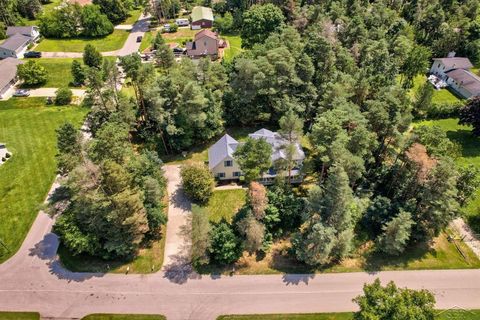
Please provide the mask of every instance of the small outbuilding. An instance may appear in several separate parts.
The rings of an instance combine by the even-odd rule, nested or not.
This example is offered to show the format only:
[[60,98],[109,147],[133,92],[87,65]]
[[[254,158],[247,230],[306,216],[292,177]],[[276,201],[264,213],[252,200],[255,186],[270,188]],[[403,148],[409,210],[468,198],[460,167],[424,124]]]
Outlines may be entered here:
[[195,6],[192,10],[192,12],[190,16],[191,20],[191,29],[212,28],[214,19],[212,9],[210,8],[199,6]]

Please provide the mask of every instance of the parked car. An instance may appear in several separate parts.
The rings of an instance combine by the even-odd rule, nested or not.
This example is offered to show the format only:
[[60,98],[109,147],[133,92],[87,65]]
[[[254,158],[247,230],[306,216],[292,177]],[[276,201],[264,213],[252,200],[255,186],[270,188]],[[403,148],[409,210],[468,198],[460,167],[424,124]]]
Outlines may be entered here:
[[169,32],[171,27],[170,24],[164,24],[163,27],[163,32]]
[[141,42],[143,38],[142,36],[138,36],[136,40],[137,43]]
[[177,24],[179,26],[187,26],[189,25],[189,21],[188,19],[180,18],[175,20],[175,24]]
[[42,57],[42,53],[41,52],[33,51],[28,51],[30,52],[26,52],[24,55],[25,58],[40,58]]
[[30,93],[28,90],[24,89],[20,89],[14,92],[13,96],[18,97],[27,97],[31,94]]
[[173,53],[176,54],[184,54],[186,50],[184,48],[180,48],[176,47],[178,48],[173,48]]

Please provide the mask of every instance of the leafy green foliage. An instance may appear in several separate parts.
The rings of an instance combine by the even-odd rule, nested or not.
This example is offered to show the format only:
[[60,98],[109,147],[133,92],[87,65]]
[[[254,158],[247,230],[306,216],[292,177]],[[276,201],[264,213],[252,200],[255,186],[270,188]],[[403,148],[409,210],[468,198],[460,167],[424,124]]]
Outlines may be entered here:
[[67,105],[71,103],[73,96],[73,92],[69,88],[63,87],[65,88],[60,88],[54,93],[56,94],[55,99],[55,104],[58,105]]
[[241,33],[242,39],[242,46],[246,48],[250,48],[254,46],[254,44],[263,43],[269,35],[271,33],[283,26],[284,17],[280,9],[276,6],[270,3],[263,5],[254,5],[247,11],[243,15],[243,21]]
[[271,145],[262,139],[255,139],[249,138],[235,150],[234,156],[244,174],[246,181],[251,181],[260,178],[261,174],[270,168],[272,164],[270,158],[272,151]]
[[87,44],[84,49],[83,58],[84,64],[89,67],[91,67],[100,68],[103,58],[101,54],[93,45],[89,44]]
[[433,294],[426,290],[417,290],[399,288],[392,282],[388,283],[385,287],[382,287],[379,279],[377,279],[371,284],[365,284],[363,289],[364,295],[358,297],[353,300],[359,305],[360,310],[354,314],[354,320],[360,320],[383,319],[414,319],[431,320],[435,319],[435,299]]
[[81,14],[81,24],[83,29],[82,31],[83,35],[91,37],[98,37],[105,36],[113,32],[113,25],[108,19],[106,15],[101,13],[99,7],[95,5],[87,5],[83,7]]
[[410,238],[411,228],[414,223],[409,212],[401,211],[398,215],[388,222],[383,226],[383,232],[381,236],[377,239],[378,243],[378,247],[381,251],[390,255],[398,255],[404,252],[409,239]]
[[209,257],[210,240],[211,226],[208,219],[208,213],[205,209],[198,208],[198,210],[192,210],[192,248],[191,257],[193,266],[197,267],[208,264],[210,260]]
[[212,260],[217,263],[222,264],[228,264],[233,262],[237,260],[241,253],[239,242],[237,237],[229,224],[223,221],[216,225],[212,227],[211,234],[211,243],[209,248],[209,252]]
[[102,13],[106,15],[112,24],[118,24],[123,21],[128,17],[128,13],[131,6],[130,2],[126,0],[93,0],[93,3],[99,6]]
[[20,79],[27,85],[31,86],[40,85],[46,82],[47,78],[47,73],[46,69],[37,62],[32,60],[30,60],[25,63],[18,66],[17,70],[17,74]]
[[459,124],[464,125],[471,125],[473,129],[472,130],[472,134],[477,137],[480,136],[480,97],[472,97],[467,103],[464,107],[460,109],[459,120]]
[[202,164],[194,163],[183,165],[181,171],[182,185],[185,192],[192,200],[201,203],[206,203],[212,194],[214,186],[214,179],[207,167]]
[[73,84],[78,86],[79,85],[83,85],[86,79],[86,71],[82,65],[78,60],[73,60],[71,66],[71,71],[74,81],[73,79]]

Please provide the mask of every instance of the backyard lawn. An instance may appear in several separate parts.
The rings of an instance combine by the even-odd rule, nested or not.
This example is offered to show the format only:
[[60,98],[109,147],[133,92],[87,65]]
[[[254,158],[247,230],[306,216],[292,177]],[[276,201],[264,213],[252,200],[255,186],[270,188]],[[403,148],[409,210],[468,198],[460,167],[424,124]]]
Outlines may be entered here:
[[0,141],[6,143],[7,149],[12,153],[12,157],[7,163],[0,166],[0,238],[10,250],[0,249],[0,263],[6,260],[17,251],[31,226],[55,178],[56,130],[63,122],[70,121],[80,126],[87,112],[84,108],[70,106],[66,107],[45,107],[45,98],[13,98],[7,101],[0,101]]
[[149,315],[129,314],[91,314],[81,319],[84,320],[166,320],[165,316],[159,315]]
[[140,47],[140,52],[142,52],[149,48],[150,47],[155,36],[157,32],[155,31],[148,31],[144,34]]
[[115,30],[112,34],[102,38],[84,38],[62,39],[43,39],[34,49],[35,51],[50,52],[83,52],[84,48],[86,44],[91,44],[96,47],[96,49],[102,52],[114,51],[122,48],[130,32],[123,30]]
[[[461,101],[453,92],[448,89],[442,89],[440,90],[435,90],[432,99],[432,103],[437,104],[454,104]],[[411,98],[414,98],[415,92],[419,89],[421,85],[427,81],[426,75],[418,75],[414,80],[414,87],[410,90],[409,94]]]
[[[459,158],[455,159],[456,163],[463,166],[471,164],[479,168],[480,168],[480,138],[474,137],[471,133],[471,128],[467,126],[462,126],[458,124],[458,119],[447,119],[424,121],[415,124],[418,125],[427,125],[431,126],[436,125],[443,129],[446,133],[449,139],[459,144],[461,148],[461,155]],[[465,209],[465,213],[470,226],[475,230],[475,232],[480,234],[480,189]]]
[[227,61],[232,61],[234,57],[241,53],[244,50],[241,48],[242,40],[240,36],[226,35],[221,35],[221,39],[222,38],[228,41],[229,45],[229,47],[225,48],[224,53],[224,59]]
[[41,318],[40,317],[39,313],[31,312],[0,312],[0,320],[38,320]]
[[[43,12],[47,13],[48,12],[52,10],[61,4],[63,0],[51,0],[47,3],[42,5]],[[30,20],[23,18],[22,17],[21,22],[22,25],[37,26],[39,25],[39,20],[35,19],[36,20]]]
[[139,9],[134,9],[129,12],[129,16],[126,20],[121,23],[123,25],[133,25],[139,18],[141,14],[144,10],[143,8],[137,8]]

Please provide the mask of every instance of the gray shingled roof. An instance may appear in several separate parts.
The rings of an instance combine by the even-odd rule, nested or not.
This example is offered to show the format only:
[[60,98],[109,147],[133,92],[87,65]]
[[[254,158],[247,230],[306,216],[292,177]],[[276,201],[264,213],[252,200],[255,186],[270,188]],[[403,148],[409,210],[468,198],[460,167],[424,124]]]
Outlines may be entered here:
[[21,51],[31,40],[31,38],[20,34],[14,34],[14,35],[5,40],[1,45],[0,43],[0,48],[2,48],[17,52]]
[[[279,133],[273,132],[267,129],[261,129],[248,136],[254,139],[265,139],[272,147],[273,154],[272,152],[271,160],[274,162],[280,159],[286,159],[287,157],[285,153],[284,146],[288,144],[288,141],[282,137]],[[295,143],[296,151],[293,160],[303,160],[305,157],[303,150],[298,142]]]
[[469,69],[473,67],[472,63],[470,61],[468,58],[456,57],[452,57],[454,58],[436,58],[432,60],[439,61],[446,66],[446,70],[457,69]]
[[209,168],[212,169],[220,163],[227,157],[233,158],[233,154],[238,146],[239,142],[227,134],[225,134],[221,139],[216,142],[213,146],[209,148],[208,153],[209,164]]
[[449,77],[455,80],[460,86],[464,88],[473,95],[480,95],[480,78],[469,71],[462,69],[458,69],[447,72],[448,77]]
[[2,60],[0,60],[0,89],[2,89],[12,81],[16,76],[17,70],[17,66],[24,63],[23,61],[10,57],[7,58]]
[[10,37],[16,34],[20,34],[29,36],[30,35],[33,33],[34,27],[32,26],[9,26],[7,29],[6,33],[7,37]]

